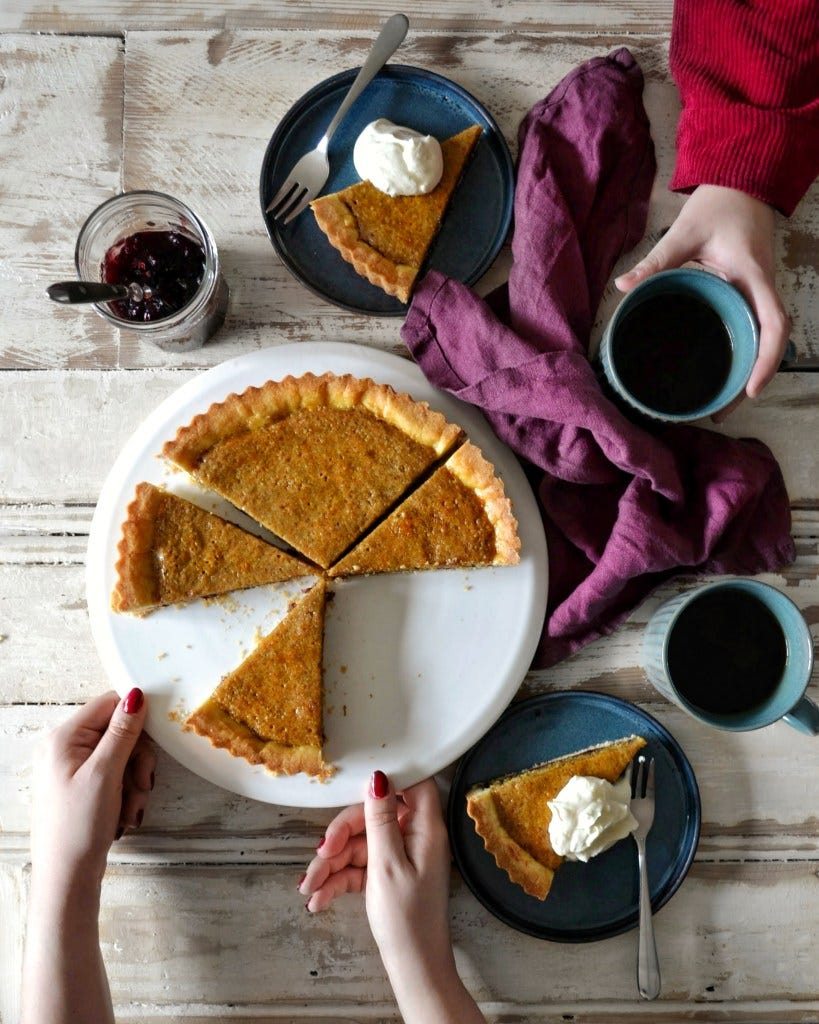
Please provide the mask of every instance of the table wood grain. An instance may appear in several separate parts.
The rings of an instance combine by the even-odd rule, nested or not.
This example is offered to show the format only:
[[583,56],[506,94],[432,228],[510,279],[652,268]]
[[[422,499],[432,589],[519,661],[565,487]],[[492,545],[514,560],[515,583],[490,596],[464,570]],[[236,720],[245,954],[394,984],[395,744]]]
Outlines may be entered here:
[[[0,1023],[17,1021],[29,875],[28,833],[31,769],[41,735],[107,684],[91,638],[85,599],[85,552],[94,504],[109,468],[134,429],[161,401],[195,374],[239,354],[282,343],[340,339],[407,356],[393,318],[354,316],[321,301],[291,278],[270,247],[259,211],[258,180],[264,149],[279,119],[311,84],[362,62],[385,11],[373,3],[195,3],[5,0],[0,16],[0,634]],[[703,826],[695,862],[681,890],[655,917],[664,986],[659,1002],[647,1005],[637,998],[635,933],[584,946],[545,943],[512,931],[487,913],[453,872],[450,905],[457,960],[465,982],[492,1022],[607,1024],[637,1020],[812,1021],[819,1019],[819,818],[816,803],[819,744],[779,723],[756,734],[723,735],[696,723],[652,691],[640,666],[641,631],[658,602],[695,582],[682,575],[661,586],[616,632],[548,671],[527,673],[519,696],[564,689],[603,691],[640,704],[671,730],[691,760],[702,794]],[[213,787],[161,753],[156,786],[142,829],[115,845],[103,893],[102,939],[117,1015],[122,1022],[371,1022],[399,1020],[359,899],[347,897],[325,915],[309,916],[294,888],[332,812],[263,805]],[[468,89],[490,109],[515,153],[517,126],[528,108],[580,62],[627,44],[641,63],[659,164],[646,238],[619,269],[650,248],[685,200],[668,192],[679,103],[667,66],[671,0],[623,0],[604,4],[566,0],[418,0],[410,14],[411,30],[395,61],[436,70]],[[47,283],[71,276],[78,226],[99,202],[122,189],[162,188],[188,202],[211,225],[233,294],[225,327],[201,350],[174,357],[117,333],[89,310],[57,308],[44,297]],[[797,601],[815,634],[819,629],[819,319],[816,309],[819,191],[815,184],[790,220],[778,218],[777,284],[793,320],[796,360],[754,403],[747,402],[718,430],[765,440],[782,465],[792,505],[797,560],[781,573],[763,576]],[[477,288],[487,292],[509,272],[508,246]],[[599,312],[595,340],[618,298],[610,285]]]

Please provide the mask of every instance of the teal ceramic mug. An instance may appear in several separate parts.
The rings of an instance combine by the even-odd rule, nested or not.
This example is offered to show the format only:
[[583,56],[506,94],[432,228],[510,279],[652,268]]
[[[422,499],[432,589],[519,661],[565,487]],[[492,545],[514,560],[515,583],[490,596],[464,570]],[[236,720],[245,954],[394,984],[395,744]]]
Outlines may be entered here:
[[739,291],[723,279],[705,271],[683,268],[660,272],[644,280],[623,298],[603,332],[598,355],[604,374],[616,395],[645,416],[669,422],[688,422],[707,417],[730,405],[745,389],[759,351],[759,327],[752,310]]
[[653,685],[667,698],[704,723],[724,730],[745,731],[757,729],[782,720],[807,735],[819,735],[819,707],[804,694],[812,677],[813,643],[809,627],[796,605],[778,589],[752,579],[728,579],[699,586],[665,602],[650,619],[645,630],[643,652],[645,671]]

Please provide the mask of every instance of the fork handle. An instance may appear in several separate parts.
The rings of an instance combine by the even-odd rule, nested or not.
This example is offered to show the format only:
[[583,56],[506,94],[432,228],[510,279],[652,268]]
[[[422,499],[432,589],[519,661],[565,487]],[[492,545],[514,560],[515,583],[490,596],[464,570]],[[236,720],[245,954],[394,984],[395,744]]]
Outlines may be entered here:
[[661,980],[654,933],[644,845],[638,843],[638,856],[640,887],[639,898],[639,934],[638,957],[638,987],[640,995],[645,999],[651,1000],[656,999],[660,992]]
[[317,147],[325,151],[337,127],[351,106],[374,77],[392,55],[405,38],[410,23],[404,14],[395,14],[387,20],[353,83],[336,113],[329,124]]

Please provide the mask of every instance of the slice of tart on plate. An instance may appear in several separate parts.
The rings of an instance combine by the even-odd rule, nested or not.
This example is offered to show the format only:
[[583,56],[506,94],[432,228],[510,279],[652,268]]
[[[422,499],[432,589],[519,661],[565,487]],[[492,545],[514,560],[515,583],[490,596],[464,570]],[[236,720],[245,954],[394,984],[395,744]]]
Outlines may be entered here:
[[209,698],[184,721],[183,728],[206,738],[216,747],[223,748],[253,764],[262,764],[274,774],[290,775],[302,772],[324,781],[334,773],[334,767],[325,763],[323,755],[323,696],[322,673],[324,617],[327,585],[322,579],[292,607],[274,630],[263,638],[247,658],[234,670],[223,678]]
[[201,484],[220,494],[312,561],[327,569],[441,457],[462,439],[462,430],[422,403],[372,380],[328,373],[321,376],[311,374],[274,381],[229,396],[180,429],[175,438],[164,446],[163,456],[189,473]]
[[550,809],[548,805],[573,776],[592,776],[615,783],[646,742],[642,737],[633,735],[581,750],[471,789],[466,795],[467,811],[484,843],[486,849],[514,883],[521,886],[528,894],[542,900],[548,895],[555,872],[564,861],[552,848],[549,835]]
[[365,180],[334,193],[321,196],[310,204],[319,227],[330,243],[357,272],[387,293],[407,302],[429,251],[437,235],[450,202],[482,133],[480,125],[473,125],[463,131],[441,142],[443,169],[442,178],[430,193],[415,195],[389,196]]
[[412,570],[518,564],[520,545],[516,522],[501,480],[476,446],[467,441],[329,571],[331,577]]
[[116,565],[117,580],[111,602],[114,611],[145,614],[159,607],[315,574],[316,568],[188,501],[147,482],[141,482],[137,487],[123,524]]

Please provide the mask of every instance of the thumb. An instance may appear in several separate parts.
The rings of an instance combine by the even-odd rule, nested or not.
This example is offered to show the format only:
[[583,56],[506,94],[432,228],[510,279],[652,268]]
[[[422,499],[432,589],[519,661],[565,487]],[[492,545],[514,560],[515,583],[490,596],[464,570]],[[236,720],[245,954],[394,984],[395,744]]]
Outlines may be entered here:
[[384,863],[404,856],[404,844],[397,816],[397,801],[394,790],[387,777],[382,771],[375,771],[372,776],[368,793],[364,803],[364,812],[366,828],[368,855],[368,864],[371,869]]
[[107,727],[98,744],[92,757],[108,764],[114,772],[124,773],[128,761],[142,732],[147,712],[147,707],[142,690],[134,687],[115,707]]
[[672,228],[661,238],[645,257],[630,270],[614,279],[615,286],[622,292],[627,292],[647,278],[661,271],[678,267],[694,256],[693,246],[684,243],[680,234]]

